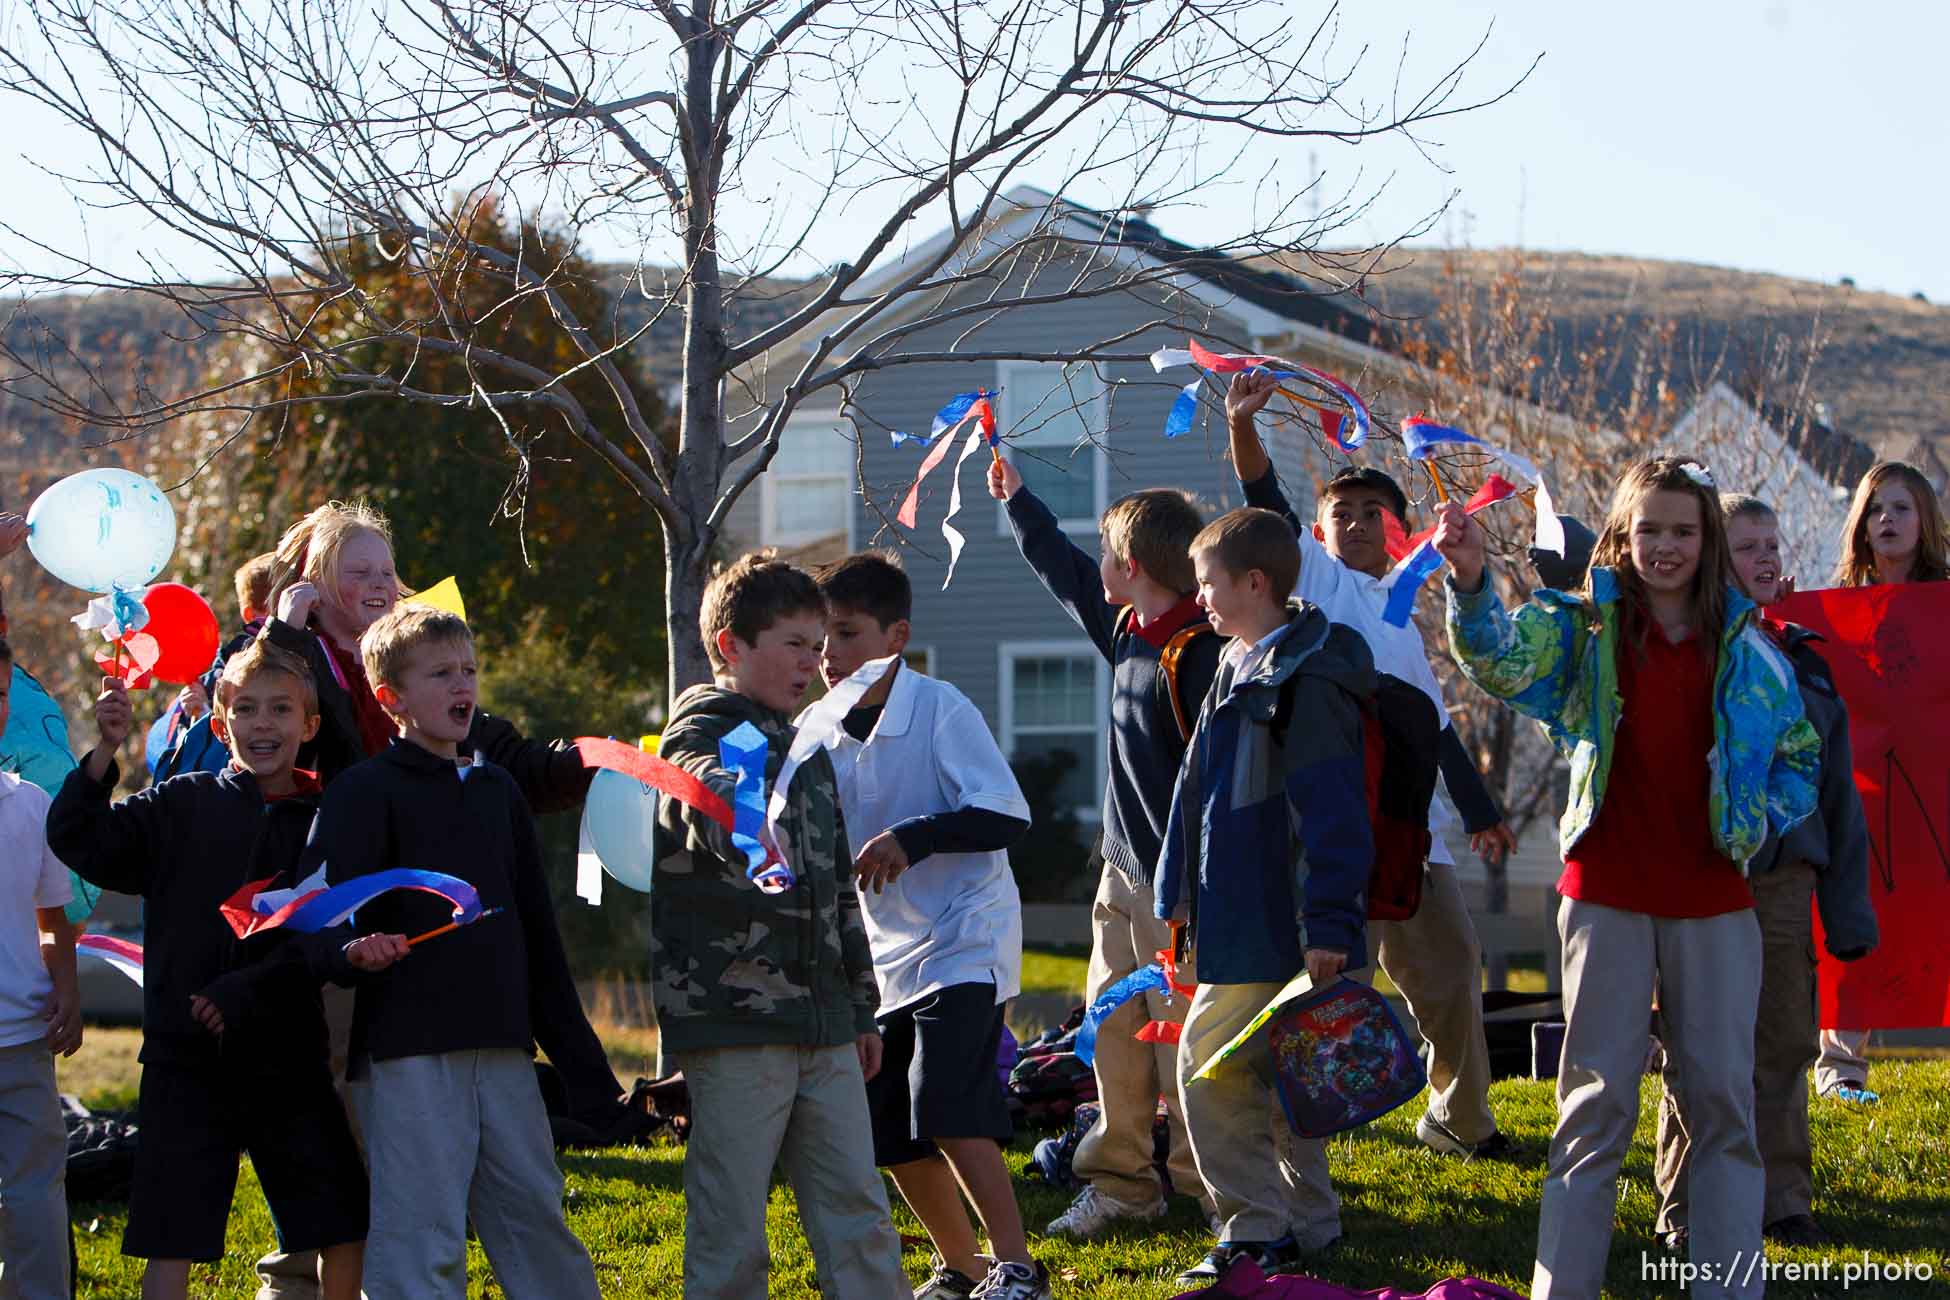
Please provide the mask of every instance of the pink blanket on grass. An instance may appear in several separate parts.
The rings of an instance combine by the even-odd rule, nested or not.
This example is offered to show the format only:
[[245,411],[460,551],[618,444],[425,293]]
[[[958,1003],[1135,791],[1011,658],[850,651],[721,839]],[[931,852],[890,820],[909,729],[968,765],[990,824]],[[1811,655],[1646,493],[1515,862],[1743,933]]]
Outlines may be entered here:
[[1174,1300],[1353,1300],[1524,1300],[1517,1292],[1474,1278],[1447,1278],[1422,1293],[1411,1293],[1391,1287],[1360,1291],[1313,1278],[1288,1275],[1267,1278],[1251,1259],[1241,1259],[1213,1286],[1180,1294]]

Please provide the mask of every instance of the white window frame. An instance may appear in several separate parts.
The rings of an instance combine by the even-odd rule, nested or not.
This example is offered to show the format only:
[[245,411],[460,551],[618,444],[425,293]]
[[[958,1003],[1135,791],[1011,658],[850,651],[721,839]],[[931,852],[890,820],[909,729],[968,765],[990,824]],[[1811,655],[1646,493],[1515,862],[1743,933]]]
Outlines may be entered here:
[[[759,542],[760,546],[795,547],[838,533],[844,535],[851,551],[854,529],[852,488],[854,477],[850,461],[847,471],[837,474],[781,473],[775,464],[759,476]],[[818,532],[787,534],[780,532],[776,521],[779,495],[783,488],[806,484],[830,483],[836,481],[840,485],[845,515],[837,527]],[[807,437],[807,430],[844,440],[844,421],[810,412],[796,412],[787,418],[781,434],[781,445],[796,434]]]
[[917,656],[922,660],[919,669],[924,675],[931,677],[935,676],[935,648],[931,645],[919,645],[909,644],[903,652],[903,656]]
[[[1077,457],[1088,455],[1091,465],[1093,509],[1088,518],[1059,518],[1059,527],[1068,534],[1095,536],[1099,521],[1108,504],[1108,458],[1103,442],[1108,440],[1109,387],[1095,367],[1086,363],[997,361],[997,416],[1004,434],[1016,423],[1026,419],[1039,422],[1050,414],[1050,408],[1031,405],[1035,415],[1016,407],[1013,394],[1022,391],[1016,376],[1057,367],[1072,371],[1071,382],[1079,388],[1095,387],[1094,407],[1103,426],[1098,432],[1098,441],[1072,457],[1073,445],[1033,442],[1027,445],[1056,452],[1050,459],[1068,458],[1072,474],[1078,470]],[[997,535],[1004,538],[1013,535],[1005,503],[997,502]],[[1016,456],[1014,439],[1002,442],[1002,454],[1013,461]],[[1086,423],[1096,423],[1086,413]]]
[[[1110,666],[1090,640],[1010,640],[998,643],[998,742],[1006,758],[1014,760],[1018,727],[1015,721],[1013,695],[1016,660],[1060,656],[1087,657],[1093,666],[1095,686],[1093,714],[1098,737],[1107,737],[1110,725]],[[1101,794],[1105,781],[1106,744],[1097,743],[1088,756],[1087,788],[1094,792],[1088,801],[1073,809],[1079,820],[1096,826],[1101,820]],[[1046,734],[1054,728],[1030,728],[1023,734]]]

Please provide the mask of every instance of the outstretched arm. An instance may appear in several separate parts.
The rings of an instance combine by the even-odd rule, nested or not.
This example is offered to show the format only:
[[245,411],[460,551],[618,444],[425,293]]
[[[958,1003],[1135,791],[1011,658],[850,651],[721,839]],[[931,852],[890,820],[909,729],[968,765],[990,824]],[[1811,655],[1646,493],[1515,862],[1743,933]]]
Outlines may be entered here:
[[1004,502],[1020,551],[1038,578],[1088,636],[1106,660],[1111,658],[1118,608],[1104,598],[1099,563],[1070,540],[1046,505],[1024,486],[1020,474],[1010,462],[998,459],[989,466],[988,483],[991,495]]

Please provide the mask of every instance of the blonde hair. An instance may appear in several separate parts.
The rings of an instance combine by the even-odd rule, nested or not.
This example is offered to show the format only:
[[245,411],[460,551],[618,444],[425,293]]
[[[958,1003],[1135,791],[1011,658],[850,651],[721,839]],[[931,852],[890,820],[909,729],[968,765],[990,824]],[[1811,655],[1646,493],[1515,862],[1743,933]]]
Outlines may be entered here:
[[1944,516],[1933,486],[1920,470],[1904,462],[1884,461],[1873,465],[1857,486],[1844,527],[1842,554],[1834,576],[1835,585],[1846,587],[1873,586],[1880,581],[1868,535],[1870,508],[1877,490],[1890,479],[1896,479],[1909,488],[1919,514],[1918,542],[1911,564],[1912,581],[1939,581],[1950,577],[1950,546],[1946,545]]
[[1182,595],[1196,589],[1190,550],[1191,539],[1199,533],[1203,520],[1190,495],[1180,489],[1158,488],[1134,492],[1113,503],[1100,518],[1100,537],[1109,554],[1121,563],[1134,562],[1150,580]]
[[1654,493],[1665,491],[1693,496],[1700,509],[1701,547],[1690,600],[1690,620],[1702,646],[1713,646],[1726,620],[1726,590],[1731,573],[1730,554],[1720,497],[1701,463],[1689,457],[1656,457],[1633,465],[1619,481],[1593,550],[1582,593],[1587,606],[1596,617],[1598,608],[1592,597],[1591,571],[1604,566],[1616,572],[1621,590],[1621,640],[1642,646],[1652,619],[1645,584],[1631,562],[1631,540],[1634,515]]
[[216,685],[214,706],[229,722],[230,716],[229,700],[231,695],[253,677],[266,674],[282,674],[291,678],[297,683],[307,717],[318,715],[318,700],[315,680],[303,658],[260,637],[226,660]]
[[1302,562],[1298,541],[1291,524],[1273,511],[1243,506],[1214,519],[1194,536],[1188,548],[1192,557],[1210,551],[1220,567],[1236,580],[1255,568],[1267,575],[1274,603],[1283,604],[1296,586]]
[[360,643],[361,660],[370,683],[374,687],[384,684],[397,688],[414,650],[429,644],[473,644],[473,638],[467,623],[456,614],[429,606],[403,603],[379,619],[363,634]]
[[[274,611],[278,600],[287,589],[301,581],[310,582],[319,592],[321,597],[350,618],[353,612],[340,608],[337,577],[341,554],[350,540],[363,533],[377,536],[392,548],[391,528],[383,515],[362,502],[349,503],[333,501],[317,507],[284,532],[274,552],[278,572],[267,597],[267,614]],[[410,594],[404,586],[399,587],[400,597]]]

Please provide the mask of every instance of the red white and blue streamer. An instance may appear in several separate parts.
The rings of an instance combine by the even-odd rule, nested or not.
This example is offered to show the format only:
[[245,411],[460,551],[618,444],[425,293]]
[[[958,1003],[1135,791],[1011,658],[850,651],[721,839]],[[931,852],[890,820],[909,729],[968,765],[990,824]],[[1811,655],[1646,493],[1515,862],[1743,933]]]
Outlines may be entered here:
[[97,960],[127,977],[139,987],[143,985],[143,948],[129,941],[99,935],[85,934],[76,939],[76,954]]
[[399,889],[418,890],[440,896],[453,904],[453,922],[464,925],[478,919],[484,912],[473,884],[444,873],[400,867],[364,875],[332,887],[326,885],[323,866],[291,890],[266,889],[273,877],[247,884],[222,904],[219,910],[240,939],[278,927],[309,934],[341,924],[377,896]]
[[[731,806],[731,843],[747,858],[747,876],[764,893],[778,895],[791,890],[796,882],[792,870],[767,846],[768,829],[772,844],[776,844],[776,829],[768,827],[765,773],[770,747],[769,738],[748,720],[720,738],[720,763],[735,775],[735,791]],[[782,768],[780,779],[781,786],[790,781],[790,773]]]
[[[963,424],[972,424],[973,428],[955,465],[948,512],[943,520],[941,530],[951,552],[943,587],[944,591],[951,581],[966,539],[951,523],[961,506],[960,473],[971,453],[983,442],[996,449],[1000,441],[993,399],[1001,390],[982,389],[955,395],[934,416],[931,433],[935,443],[920,468],[895,517],[901,526],[912,529],[917,526],[919,495],[923,481],[943,461]],[[916,439],[918,435],[895,433],[895,446],[905,439]]]
[[[1149,359],[1158,372],[1175,365],[1194,365],[1213,376],[1244,371],[1262,371],[1282,380],[1296,379],[1321,390],[1345,406],[1344,412],[1289,396],[1314,411],[1319,418],[1323,434],[1343,452],[1351,452],[1365,442],[1371,430],[1371,413],[1356,390],[1339,377],[1311,366],[1261,354],[1216,354],[1192,338],[1187,349],[1158,348]],[[1167,417],[1165,436],[1174,438],[1190,430],[1196,411],[1200,378],[1182,389]]]
[[[1397,627],[1407,627],[1420,586],[1445,562],[1433,543],[1435,528],[1429,528],[1404,540],[1399,546],[1406,552],[1392,571],[1383,579],[1382,587],[1389,592],[1382,615],[1383,621]],[[1472,515],[1500,502],[1517,497],[1519,490],[1515,484],[1492,473],[1464,509]],[[1398,548],[1390,545],[1391,555]]]

